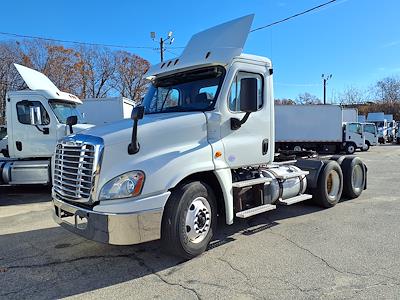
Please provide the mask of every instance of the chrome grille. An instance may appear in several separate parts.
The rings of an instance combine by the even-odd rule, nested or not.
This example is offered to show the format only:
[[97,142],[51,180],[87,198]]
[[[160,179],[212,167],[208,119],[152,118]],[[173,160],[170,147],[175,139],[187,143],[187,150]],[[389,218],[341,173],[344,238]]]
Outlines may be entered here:
[[96,182],[96,176],[99,171],[99,157],[100,145],[79,141],[72,141],[69,137],[69,140],[62,141],[57,145],[54,160],[53,185],[53,190],[57,197],[63,200],[87,203],[91,202],[91,198]]

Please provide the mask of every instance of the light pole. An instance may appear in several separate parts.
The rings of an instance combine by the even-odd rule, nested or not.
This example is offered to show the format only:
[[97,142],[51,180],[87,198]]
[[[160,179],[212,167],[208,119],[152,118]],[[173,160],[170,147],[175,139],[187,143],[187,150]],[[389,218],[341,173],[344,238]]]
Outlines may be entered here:
[[332,74],[326,75],[325,77],[325,74],[322,74],[323,83],[324,97],[323,96],[324,102],[323,102],[325,106],[326,103],[326,85],[328,80],[332,78]]
[[[164,59],[164,57],[165,45],[166,44],[164,43],[169,41],[170,46],[172,44],[174,40],[173,33],[172,31],[169,31],[167,36],[166,38],[160,37],[159,43],[160,47],[160,59],[162,63]],[[155,41],[156,37],[156,32],[150,32],[150,35],[153,41]]]

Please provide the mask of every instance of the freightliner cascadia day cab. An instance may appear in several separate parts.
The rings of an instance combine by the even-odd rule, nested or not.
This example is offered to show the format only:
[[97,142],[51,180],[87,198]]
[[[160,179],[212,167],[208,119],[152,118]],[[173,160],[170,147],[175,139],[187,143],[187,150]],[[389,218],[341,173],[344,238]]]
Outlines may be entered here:
[[[15,66],[30,90],[7,92],[6,101],[7,136],[0,141],[2,157],[0,157],[0,185],[49,184],[51,180],[50,161],[58,140],[71,132],[72,124],[76,132],[91,127],[91,125],[83,124],[76,107],[82,103],[76,96],[61,91],[43,74],[34,70],[15,64]],[[72,122],[69,127],[68,122]]]
[[[303,149],[314,150],[320,153],[338,153],[344,150],[348,154],[353,154],[357,149],[364,150],[368,150],[363,132],[362,124],[356,121],[350,122],[343,122],[344,114],[341,107],[337,105],[275,105],[275,127],[276,131],[275,144],[276,151],[285,150],[293,150],[300,151]],[[353,115],[350,119],[357,119]]]
[[[18,71],[31,90],[9,92],[6,97],[6,111],[7,127],[2,127],[0,134],[0,151],[2,155],[0,159],[0,185],[51,184],[50,160],[58,140],[66,135],[106,123],[130,117],[134,104],[132,100],[120,97],[101,99],[90,99],[83,103],[79,98],[74,95],[60,91],[44,74],[23,66],[14,64]],[[87,113],[87,118],[81,112]]]
[[316,203],[324,207],[333,207],[343,196],[356,199],[366,187],[366,165],[357,157],[334,156],[331,160],[300,160],[274,164],[274,105],[271,61],[267,58],[241,53],[254,17],[250,15],[209,29],[193,36],[180,57],[152,66],[146,76],[152,81],[141,106],[133,108],[132,119],[94,128],[62,139],[57,146],[54,158],[53,197],[55,221],[68,230],[92,240],[117,245],[135,244],[161,238],[164,249],[176,255],[191,258],[204,252],[216,231],[218,215],[228,224],[233,224],[236,218],[246,218],[284,206],[313,198]]

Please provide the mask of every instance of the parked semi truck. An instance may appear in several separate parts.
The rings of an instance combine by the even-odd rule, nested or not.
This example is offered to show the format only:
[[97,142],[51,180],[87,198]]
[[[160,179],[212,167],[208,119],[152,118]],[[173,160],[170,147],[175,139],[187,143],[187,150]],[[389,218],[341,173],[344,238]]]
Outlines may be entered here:
[[275,124],[274,119],[273,70],[271,61],[264,57],[241,53],[251,26],[253,14],[209,29],[193,36],[180,57],[152,66],[146,75],[151,82],[142,106],[133,108],[132,119],[90,129],[64,138],[57,144],[54,158],[53,187],[54,218],[61,226],[88,239],[116,245],[134,244],[161,238],[163,248],[182,257],[191,258],[204,252],[217,228],[217,216],[223,217],[227,224],[233,224],[236,218],[246,218],[312,198],[318,204],[324,207],[332,207],[344,196],[350,198],[358,197],[366,186],[366,167],[358,157],[335,156],[332,160],[303,160],[274,163]]
[[371,113],[368,113],[367,118],[367,122],[371,122],[375,124],[377,126],[378,132],[378,141],[381,145],[382,144],[386,143],[388,140],[388,127],[384,112],[375,112]]
[[343,122],[343,111],[341,107],[337,105],[277,105],[275,108],[275,121],[276,139],[275,148],[277,151],[286,150],[293,150],[300,151],[303,149],[312,150],[325,153],[338,153],[344,150],[348,154],[353,154],[357,149],[366,150],[365,139],[361,123],[355,122]]

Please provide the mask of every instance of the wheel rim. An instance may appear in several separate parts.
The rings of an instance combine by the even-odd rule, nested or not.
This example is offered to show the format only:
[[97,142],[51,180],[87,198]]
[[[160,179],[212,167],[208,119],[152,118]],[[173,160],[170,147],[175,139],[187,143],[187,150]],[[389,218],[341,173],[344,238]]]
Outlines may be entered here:
[[331,200],[335,200],[339,192],[340,188],[340,177],[338,173],[334,170],[331,170],[327,177],[326,184],[326,186],[328,197]]
[[202,197],[197,197],[190,204],[186,214],[186,224],[185,229],[186,235],[189,241],[193,243],[199,243],[203,241],[207,235],[210,230],[211,218],[211,208],[209,203],[206,198]]
[[357,164],[353,169],[352,172],[352,184],[355,191],[358,192],[363,188],[364,179],[364,175],[363,170],[361,166]]
[[350,145],[348,148],[348,152],[351,153],[353,153],[355,151],[354,146]]
[[295,146],[294,149],[294,151],[298,151],[296,152],[302,151],[302,148],[299,146]]

